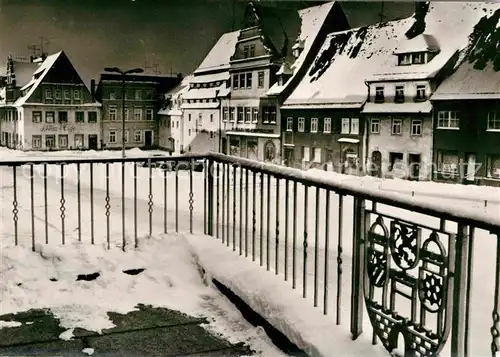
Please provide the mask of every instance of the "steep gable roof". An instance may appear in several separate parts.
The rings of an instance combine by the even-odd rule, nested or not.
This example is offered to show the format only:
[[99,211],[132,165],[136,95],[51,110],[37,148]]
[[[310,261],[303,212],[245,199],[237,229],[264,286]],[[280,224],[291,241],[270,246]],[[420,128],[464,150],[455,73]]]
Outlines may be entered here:
[[[429,5],[424,18],[416,16],[380,24],[329,34],[315,61],[302,81],[285,102],[285,106],[306,104],[310,105],[327,104],[334,107],[359,107],[365,102],[367,95],[366,80],[381,80],[391,78],[404,79],[403,73],[408,79],[432,76],[447,63],[454,54],[467,46],[468,36],[472,31],[473,27],[483,15],[499,7],[499,4],[451,2],[434,2]],[[440,46],[440,53],[426,65],[421,66],[419,70],[414,70],[419,66],[397,66],[397,57],[393,54],[408,40],[407,34],[422,26],[422,20],[424,29],[411,35],[415,37],[423,33],[434,35]]]
[[211,71],[219,71],[228,70],[229,68],[230,57],[233,55],[240,31],[234,31],[227,33],[223,34],[198,67],[194,72],[195,75],[201,73]]

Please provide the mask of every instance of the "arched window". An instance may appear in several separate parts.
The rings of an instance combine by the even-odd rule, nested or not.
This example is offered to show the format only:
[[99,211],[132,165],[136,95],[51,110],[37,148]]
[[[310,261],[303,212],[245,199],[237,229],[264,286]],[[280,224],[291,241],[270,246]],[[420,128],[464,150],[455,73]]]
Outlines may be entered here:
[[276,158],[276,148],[273,142],[271,141],[269,141],[265,143],[264,150],[264,160],[269,162],[270,161],[274,161]]

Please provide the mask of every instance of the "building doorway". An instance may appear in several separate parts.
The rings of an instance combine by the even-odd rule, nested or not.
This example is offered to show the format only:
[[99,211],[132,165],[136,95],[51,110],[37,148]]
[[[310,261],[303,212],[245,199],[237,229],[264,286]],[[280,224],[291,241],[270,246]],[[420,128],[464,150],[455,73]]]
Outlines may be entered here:
[[409,154],[408,158],[409,170],[409,179],[412,180],[418,181],[420,176],[420,172],[421,164],[420,159],[421,161],[421,155],[419,154]]
[[285,166],[290,167],[295,167],[295,151],[293,147],[285,147],[284,150],[285,162]]
[[151,131],[145,131],[144,133],[145,143],[145,147],[147,148],[151,148],[153,144],[153,132]]
[[276,148],[273,142],[272,141],[268,141],[265,143],[264,150],[264,161],[269,162],[274,162],[276,158]]
[[469,154],[466,154],[466,173],[465,180],[468,181],[473,181],[475,180],[476,166],[476,154],[472,153],[467,153]]
[[88,138],[88,148],[91,150],[97,150],[98,148],[98,136],[96,135],[89,135]]
[[377,177],[381,177],[382,175],[382,155],[380,151],[377,150],[372,152],[371,166],[370,171],[371,171],[371,175]]

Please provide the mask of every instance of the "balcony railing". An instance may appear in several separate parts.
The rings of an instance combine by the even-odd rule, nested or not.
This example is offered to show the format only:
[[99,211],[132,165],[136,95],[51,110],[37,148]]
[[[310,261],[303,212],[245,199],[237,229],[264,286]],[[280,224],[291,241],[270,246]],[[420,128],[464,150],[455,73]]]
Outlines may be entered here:
[[500,339],[500,218],[487,216],[474,210],[457,210],[395,193],[375,191],[347,182],[334,182],[323,174],[314,175],[298,170],[214,153],[176,157],[152,157],[117,159],[65,159],[15,160],[0,163],[3,189],[0,197],[3,213],[2,242],[32,246],[34,250],[36,244],[65,244],[72,240],[123,248],[137,246],[138,237],[174,232],[205,233],[231,248],[244,259],[249,259],[278,275],[340,325],[347,314],[352,340],[363,334],[364,319],[369,318],[373,344],[380,342],[389,351],[404,348],[406,356],[433,356],[441,353],[454,356],[489,355],[499,357]]

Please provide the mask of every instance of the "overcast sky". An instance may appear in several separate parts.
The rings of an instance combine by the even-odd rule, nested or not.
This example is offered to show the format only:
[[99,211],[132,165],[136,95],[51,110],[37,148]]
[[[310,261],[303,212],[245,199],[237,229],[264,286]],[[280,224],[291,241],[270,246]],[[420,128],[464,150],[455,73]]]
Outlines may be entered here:
[[[0,59],[2,68],[9,53],[15,56],[30,56],[29,45],[44,42],[44,47],[50,54],[63,49],[69,57],[86,82],[97,77],[104,66],[117,66],[122,68],[145,67],[147,61],[150,67],[156,63],[163,74],[176,73],[180,72],[184,74],[192,72],[201,61],[222,33],[231,31],[234,22],[236,30],[241,23],[246,2],[241,0],[55,0],[0,0]],[[380,2],[350,2],[342,4],[353,27],[377,22],[381,8]],[[268,0],[261,2],[264,6],[283,13],[285,17],[295,13],[295,9],[306,6],[313,2]],[[411,3],[385,3],[384,12],[389,19],[407,16],[414,10]],[[39,38],[44,36],[48,41]]]

